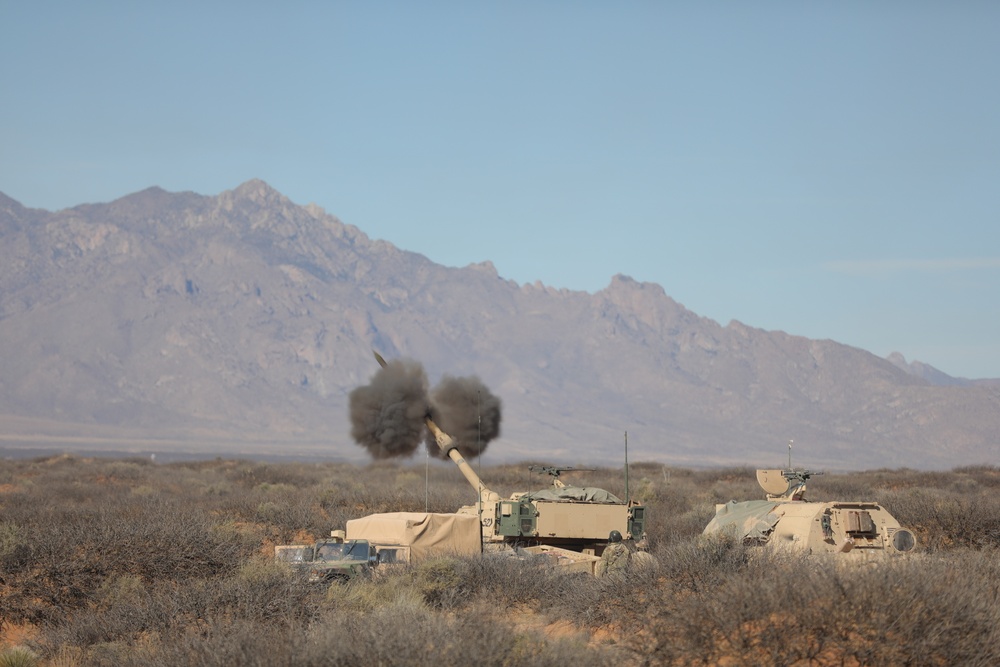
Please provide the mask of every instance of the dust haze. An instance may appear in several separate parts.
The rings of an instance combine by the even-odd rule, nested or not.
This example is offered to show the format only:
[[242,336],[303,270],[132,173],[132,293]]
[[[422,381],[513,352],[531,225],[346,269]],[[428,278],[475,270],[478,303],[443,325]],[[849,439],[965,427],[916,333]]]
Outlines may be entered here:
[[402,458],[412,456],[423,439],[431,456],[446,458],[423,421],[428,414],[442,430],[453,438],[457,448],[464,458],[474,458],[485,452],[488,443],[500,435],[501,400],[490,392],[478,377],[446,377],[430,392],[427,377],[422,365],[413,360],[393,360],[376,372],[369,384],[355,389],[348,395],[352,437],[358,445],[364,447],[374,459]]

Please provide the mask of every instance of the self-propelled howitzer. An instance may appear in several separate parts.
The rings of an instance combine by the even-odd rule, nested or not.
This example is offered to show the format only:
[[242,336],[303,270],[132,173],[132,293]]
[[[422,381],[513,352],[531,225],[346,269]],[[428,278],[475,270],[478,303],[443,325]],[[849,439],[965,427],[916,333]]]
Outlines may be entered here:
[[458,513],[479,515],[485,545],[506,543],[519,546],[550,545],[600,555],[612,530],[617,530],[627,539],[640,540],[645,537],[644,506],[634,502],[625,502],[603,489],[565,485],[558,478],[559,472],[572,470],[567,468],[554,468],[545,470],[553,475],[553,485],[545,489],[529,492],[518,492],[505,499],[486,487],[458,451],[452,438],[441,431],[428,416],[426,421],[438,445],[456,464],[479,495],[479,504],[459,508]]
[[[487,487],[459,451],[454,439],[446,433],[427,414],[425,423],[443,454],[453,461],[476,492],[479,500],[476,504],[460,508],[457,513],[479,516],[484,546],[524,546],[547,545],[588,553],[599,556],[607,544],[611,531],[618,531],[625,540],[642,540],[645,536],[645,506],[633,501],[624,501],[604,489],[566,485],[559,478],[559,474],[573,469],[546,467],[540,469],[554,478],[550,487],[535,491],[513,493],[507,500]],[[384,368],[388,364],[375,352],[376,358]]]

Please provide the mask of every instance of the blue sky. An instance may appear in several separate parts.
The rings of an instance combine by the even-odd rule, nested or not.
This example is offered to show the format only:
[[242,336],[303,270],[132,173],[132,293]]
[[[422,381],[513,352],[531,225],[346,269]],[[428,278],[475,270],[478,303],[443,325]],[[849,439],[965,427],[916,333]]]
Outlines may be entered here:
[[259,177],[302,205],[313,202],[368,234],[452,267],[491,260],[503,278],[595,293],[619,273],[654,283],[698,315],[858,346],[883,357],[895,350],[957,376],[1000,378],[1000,2],[878,2],[318,2],[88,3],[0,1],[0,191],[28,206],[53,210],[88,202],[108,201],[151,186],[213,195]]

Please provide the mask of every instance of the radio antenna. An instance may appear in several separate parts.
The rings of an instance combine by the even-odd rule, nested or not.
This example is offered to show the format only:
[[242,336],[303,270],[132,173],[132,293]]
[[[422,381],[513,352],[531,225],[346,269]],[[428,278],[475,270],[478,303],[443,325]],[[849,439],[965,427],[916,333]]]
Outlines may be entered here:
[[628,454],[628,444],[627,429],[624,434],[624,445],[625,467],[625,500],[627,506],[631,501],[629,490],[629,477]]
[[482,525],[483,503],[482,497],[483,495],[482,472],[481,468],[482,462],[481,421],[481,392],[477,389],[477,438],[478,458],[477,465],[479,477],[479,490],[478,513],[480,525],[480,535],[482,543]]

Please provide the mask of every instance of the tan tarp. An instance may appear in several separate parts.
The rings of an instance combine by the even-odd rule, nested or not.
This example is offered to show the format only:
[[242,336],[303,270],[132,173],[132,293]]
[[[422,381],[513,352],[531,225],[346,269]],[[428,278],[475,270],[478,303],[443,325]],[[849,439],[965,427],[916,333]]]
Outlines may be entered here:
[[481,553],[481,540],[478,516],[440,513],[397,512],[376,514],[348,521],[346,525],[347,539],[365,539],[375,546],[394,546],[409,547],[410,561],[416,561],[443,555],[468,555]]

